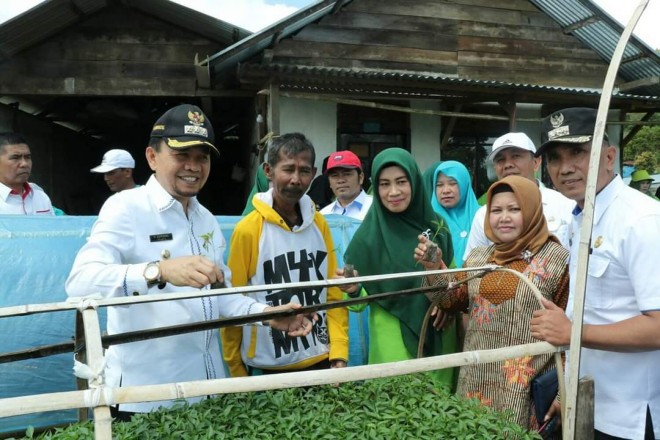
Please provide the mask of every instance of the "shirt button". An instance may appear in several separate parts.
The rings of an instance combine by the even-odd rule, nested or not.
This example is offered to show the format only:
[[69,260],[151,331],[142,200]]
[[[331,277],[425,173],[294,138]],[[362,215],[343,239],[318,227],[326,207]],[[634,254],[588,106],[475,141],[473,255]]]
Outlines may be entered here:
[[139,292],[135,291],[131,294],[134,296],[139,296],[140,294]]

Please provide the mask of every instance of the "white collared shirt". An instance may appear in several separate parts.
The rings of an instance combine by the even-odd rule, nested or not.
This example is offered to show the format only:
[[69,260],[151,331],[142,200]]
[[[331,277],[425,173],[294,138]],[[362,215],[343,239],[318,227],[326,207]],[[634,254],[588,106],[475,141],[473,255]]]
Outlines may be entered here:
[[[640,192],[625,185],[617,175],[596,197],[586,289],[584,316],[584,324],[610,324],[638,316],[644,311],[660,310],[660,277],[657,273],[660,256],[660,203]],[[595,386],[595,429],[616,437],[640,439],[644,437],[646,407],[650,407],[656,438],[660,438],[660,350],[637,352],[617,352],[582,348],[580,376],[592,376]],[[572,318],[577,266],[577,257],[583,213],[576,208],[570,257],[570,293],[566,314]]]
[[363,220],[371,205],[373,200],[372,196],[366,194],[365,190],[362,190],[355,199],[347,205],[343,206],[336,200],[320,210],[320,214],[327,215],[332,214],[345,215],[359,220]]
[[54,211],[50,200],[47,194],[37,185],[33,183],[25,183],[25,193],[21,195],[14,192],[4,184],[0,183],[0,214],[21,215],[54,215]]
[[[215,217],[194,198],[190,198],[187,217],[180,202],[174,199],[152,175],[146,185],[114,194],[104,204],[87,242],[78,253],[66,283],[67,294],[72,297],[81,297],[99,293],[104,297],[168,293],[194,290],[189,287],[177,287],[168,283],[162,290],[157,286],[148,287],[143,273],[148,262],[161,260],[164,251],[168,251],[171,258],[194,255],[201,255],[210,259],[224,272],[226,283],[230,286],[231,272],[222,259],[226,243]],[[225,377],[217,330],[212,330],[112,346],[107,351],[106,384],[111,387],[156,384]],[[108,308],[107,330],[111,334],[218,319],[221,316],[234,316],[262,312],[266,306],[242,295],[230,295],[124,306]],[[146,403],[119,405],[122,411],[148,412],[161,406],[172,406],[173,400]],[[200,399],[188,399],[192,402]]]
[[[546,187],[540,182],[538,182],[542,201],[544,215],[547,223],[549,232],[557,237],[562,245],[567,249],[570,249],[569,238],[570,230],[570,226],[572,222],[572,211],[576,203],[554,190]],[[493,243],[486,237],[484,230],[485,222],[487,211],[487,206],[485,205],[478,209],[473,220],[463,259],[466,260],[469,254],[474,248],[482,246],[488,246]]]

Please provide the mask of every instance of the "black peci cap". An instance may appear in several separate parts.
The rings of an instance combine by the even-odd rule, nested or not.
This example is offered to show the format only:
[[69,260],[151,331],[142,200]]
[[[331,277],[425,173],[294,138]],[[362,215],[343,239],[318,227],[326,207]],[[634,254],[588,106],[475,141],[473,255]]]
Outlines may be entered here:
[[214,130],[209,120],[199,107],[188,104],[183,104],[172,108],[167,111],[157,120],[152,129],[151,138],[163,138],[169,147],[175,149],[183,149],[201,145],[205,145],[209,147],[218,154],[220,153],[214,144]]
[[557,111],[544,118],[541,123],[542,135],[542,143],[536,152],[536,156],[540,156],[548,145],[555,143],[573,143],[578,144],[591,141],[595,128],[596,122],[597,110],[590,108],[568,108]]

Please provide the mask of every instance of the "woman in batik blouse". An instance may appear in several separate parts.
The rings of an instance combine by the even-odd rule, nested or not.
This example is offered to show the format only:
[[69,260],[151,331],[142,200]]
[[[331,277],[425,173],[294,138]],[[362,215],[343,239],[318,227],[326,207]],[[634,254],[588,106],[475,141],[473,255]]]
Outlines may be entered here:
[[[520,272],[537,286],[544,297],[565,309],[568,297],[568,252],[548,230],[542,207],[540,191],[534,182],[518,176],[509,176],[493,184],[487,192],[487,214],[485,222],[485,234],[494,243],[487,247],[474,248],[464,263],[465,268],[495,264]],[[439,286],[438,292],[433,292],[441,310],[466,310],[469,316],[463,351],[486,350],[536,342],[530,333],[529,326],[533,311],[541,307],[529,286],[512,274],[495,270],[480,278],[475,278],[450,290],[445,290],[449,283],[459,281],[472,274],[461,273],[427,276],[422,285]],[[460,367],[457,393],[468,398],[476,398],[486,405],[501,411],[512,410],[516,422],[529,429],[538,429],[529,388],[530,380],[554,367],[552,353]],[[438,257],[438,264],[425,261],[426,237],[420,235],[414,258],[428,270],[447,268]]]

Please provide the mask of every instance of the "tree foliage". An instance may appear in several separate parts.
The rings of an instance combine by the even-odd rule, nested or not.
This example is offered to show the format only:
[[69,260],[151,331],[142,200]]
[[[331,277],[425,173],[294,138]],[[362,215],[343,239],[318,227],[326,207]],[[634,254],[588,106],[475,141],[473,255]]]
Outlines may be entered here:
[[[652,125],[641,128],[625,147],[624,152],[624,160],[636,161],[634,160],[643,153],[650,153],[646,156],[654,157],[654,168],[660,163],[660,125]],[[660,122],[660,115],[656,114],[649,121]],[[629,115],[630,119],[636,120],[641,119],[636,115]],[[655,169],[648,169],[651,174]]]
[[658,158],[650,151],[644,151],[636,156],[634,160],[634,166],[636,170],[645,170],[654,175],[656,168],[657,170]]

